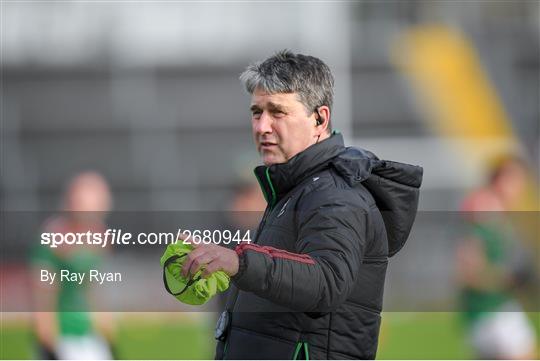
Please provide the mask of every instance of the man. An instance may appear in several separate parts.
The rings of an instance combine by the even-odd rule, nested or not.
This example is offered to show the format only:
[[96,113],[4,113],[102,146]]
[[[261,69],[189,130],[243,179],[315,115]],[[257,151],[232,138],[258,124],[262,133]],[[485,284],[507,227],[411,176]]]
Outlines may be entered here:
[[379,160],[368,151],[344,147],[341,135],[330,130],[333,95],[333,77],[328,67],[320,60],[314,57],[282,51],[260,63],[250,65],[240,77],[251,96],[252,127],[254,139],[264,165],[256,168],[255,172],[268,204],[253,243],[238,245],[234,251],[217,245],[198,245],[184,263],[183,274],[193,274],[204,265],[205,275],[221,269],[230,275],[234,285],[216,331],[218,359],[319,359],[374,358],[376,353],[387,259],[401,248],[411,228],[416,211],[423,168]]
[[[35,312],[35,332],[38,349],[38,358],[47,359],[111,359],[113,356],[111,348],[114,337],[114,321],[107,312],[90,312],[92,298],[90,284],[86,282],[82,284],[58,281],[51,285],[42,283],[39,276],[42,269],[57,273],[66,269],[72,272],[87,273],[89,269],[101,264],[106,249],[84,245],[74,245],[62,244],[56,248],[40,245],[32,249],[31,260],[32,271],[35,273],[33,286],[35,307],[39,312]],[[93,171],[80,172],[70,180],[63,198],[62,212],[49,218],[43,226],[43,232],[54,233],[103,232],[106,227],[104,218],[111,207],[112,199],[109,185],[102,175]]]
[[457,280],[460,284],[460,299],[465,323],[468,329],[467,336],[477,359],[535,359],[537,346],[535,331],[522,308],[516,296],[523,292],[527,287],[538,282],[530,250],[525,249],[524,245],[515,229],[508,212],[516,209],[527,194],[528,169],[523,160],[513,156],[503,156],[495,162],[487,184],[473,191],[465,199],[462,207],[471,234],[458,245],[456,257]]

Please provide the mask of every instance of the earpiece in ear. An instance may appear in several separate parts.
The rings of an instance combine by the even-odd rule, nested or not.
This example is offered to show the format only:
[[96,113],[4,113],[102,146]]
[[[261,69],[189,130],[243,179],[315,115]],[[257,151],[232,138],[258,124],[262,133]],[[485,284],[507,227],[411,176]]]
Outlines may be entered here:
[[316,122],[316,126],[319,126],[323,124],[322,118],[317,109],[316,111],[317,117]]

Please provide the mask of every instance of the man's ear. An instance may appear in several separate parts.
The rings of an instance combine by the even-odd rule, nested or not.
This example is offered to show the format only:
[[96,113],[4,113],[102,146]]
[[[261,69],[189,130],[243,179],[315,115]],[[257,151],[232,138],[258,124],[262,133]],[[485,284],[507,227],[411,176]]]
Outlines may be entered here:
[[316,126],[319,127],[326,132],[326,130],[328,127],[329,122],[330,118],[330,110],[328,106],[323,105],[317,108],[318,117],[317,119]]

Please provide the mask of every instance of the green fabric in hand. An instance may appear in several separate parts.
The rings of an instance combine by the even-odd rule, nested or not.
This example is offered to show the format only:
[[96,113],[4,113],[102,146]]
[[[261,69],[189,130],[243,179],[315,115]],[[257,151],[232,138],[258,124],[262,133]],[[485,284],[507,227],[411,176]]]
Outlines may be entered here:
[[201,278],[202,269],[195,273],[190,280],[182,275],[181,270],[186,258],[187,254],[193,250],[193,246],[179,242],[181,243],[169,244],[159,262],[163,268],[163,280],[167,291],[173,295],[180,301],[186,304],[193,305],[201,305],[205,303],[218,293],[227,290],[229,286],[230,280],[229,276],[223,271],[216,271],[206,278]]

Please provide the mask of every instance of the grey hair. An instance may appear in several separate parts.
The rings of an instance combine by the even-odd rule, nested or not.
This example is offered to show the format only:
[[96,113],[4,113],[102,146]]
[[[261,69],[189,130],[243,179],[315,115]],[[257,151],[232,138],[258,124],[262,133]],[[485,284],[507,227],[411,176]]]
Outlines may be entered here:
[[283,50],[278,52],[274,55],[264,60],[250,64],[240,76],[240,79],[243,83],[248,93],[253,94],[256,89],[262,90],[270,94],[283,93],[297,93],[299,97],[299,101],[304,105],[308,114],[312,113],[319,107],[325,105],[332,109],[334,79],[329,67],[321,60],[315,57],[299,54],[295,54],[287,50]]

